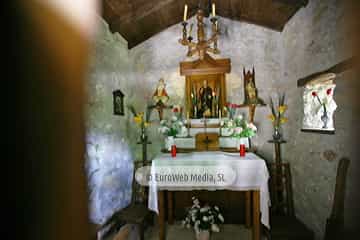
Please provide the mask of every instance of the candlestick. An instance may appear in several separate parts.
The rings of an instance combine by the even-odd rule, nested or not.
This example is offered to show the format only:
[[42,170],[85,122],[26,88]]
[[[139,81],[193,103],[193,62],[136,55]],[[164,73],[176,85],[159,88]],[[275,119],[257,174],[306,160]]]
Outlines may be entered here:
[[219,119],[221,122],[221,110],[219,110]]
[[184,7],[184,12],[183,21],[185,22],[187,19],[187,13],[188,7],[186,3]]
[[212,3],[212,14],[214,18],[215,16],[215,3]]
[[190,137],[190,126],[191,128],[190,121],[190,114],[188,110],[187,113],[187,125],[186,123],[187,129],[187,137]]

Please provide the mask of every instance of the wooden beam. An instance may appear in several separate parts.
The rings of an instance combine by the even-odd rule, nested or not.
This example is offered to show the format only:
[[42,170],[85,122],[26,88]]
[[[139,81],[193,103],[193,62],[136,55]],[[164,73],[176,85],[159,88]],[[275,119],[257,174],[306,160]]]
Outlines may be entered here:
[[293,5],[299,7],[303,7],[307,6],[307,5],[309,1],[307,0],[275,0],[275,2],[279,2],[284,4]]
[[338,74],[343,72],[354,67],[358,62],[358,58],[356,57],[351,57],[333,66],[326,70],[320,72],[314,73],[306,77],[302,78],[297,81],[297,85],[298,87],[302,87],[304,86],[310,81],[314,78],[322,74],[331,73],[333,73]]

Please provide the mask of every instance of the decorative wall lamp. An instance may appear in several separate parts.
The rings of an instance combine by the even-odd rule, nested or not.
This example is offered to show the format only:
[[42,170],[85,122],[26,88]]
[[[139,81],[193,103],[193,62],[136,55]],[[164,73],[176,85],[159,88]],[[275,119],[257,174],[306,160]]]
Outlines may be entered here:
[[114,115],[119,115],[124,116],[124,94],[120,91],[122,90],[116,90],[114,91],[113,92],[113,109]]
[[[204,11],[200,8],[198,9],[196,14],[197,24],[198,29],[197,30],[197,34],[198,42],[192,42],[193,38],[191,35],[192,29],[192,23],[190,27],[189,36],[188,35],[187,28],[188,22],[187,24],[187,19],[188,5],[185,4],[183,22],[181,23],[183,27],[183,32],[182,39],[179,40],[179,43],[185,46],[188,46],[188,50],[187,55],[189,57],[193,56],[194,54],[198,54],[200,59],[203,60],[207,52],[215,54],[221,53],[217,47],[218,33],[218,23],[215,12],[215,3],[212,3],[212,12],[210,20],[212,23],[212,34],[210,39],[206,40],[205,37],[204,23],[203,20],[205,16]],[[213,47],[210,46],[213,45]]]

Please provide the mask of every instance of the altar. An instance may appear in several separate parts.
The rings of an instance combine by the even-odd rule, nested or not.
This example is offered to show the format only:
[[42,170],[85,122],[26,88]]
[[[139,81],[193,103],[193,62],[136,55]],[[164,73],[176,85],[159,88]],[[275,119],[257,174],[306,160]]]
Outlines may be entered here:
[[[228,167],[234,170],[235,176],[232,180],[225,185],[187,185],[182,182],[167,184],[153,179],[149,184],[149,193],[148,208],[158,213],[160,230],[159,233],[159,240],[165,240],[165,192],[170,193],[173,191],[183,191],[204,190],[213,191],[220,190],[243,191],[251,192],[253,207],[252,211],[253,219],[253,240],[260,240],[260,222],[269,228],[269,213],[270,199],[268,185],[269,174],[264,160],[253,153],[247,153],[245,157],[241,157],[235,153],[228,153],[217,151],[209,152],[180,153],[173,159],[170,154],[166,153],[160,154],[152,161],[151,174],[159,174],[160,169],[166,167],[167,171],[176,173],[176,169],[190,167],[193,169],[217,166],[223,168]],[[171,197],[167,197],[168,202],[167,205],[169,209],[169,214],[171,215],[173,205]],[[171,224],[172,219],[168,220]]]

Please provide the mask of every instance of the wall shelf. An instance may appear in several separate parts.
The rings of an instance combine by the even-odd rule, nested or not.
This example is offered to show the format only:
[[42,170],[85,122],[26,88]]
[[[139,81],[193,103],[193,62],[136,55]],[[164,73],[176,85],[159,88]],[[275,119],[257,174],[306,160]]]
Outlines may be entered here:
[[310,75],[300,79],[297,81],[297,85],[298,87],[302,87],[304,86],[314,78],[322,74],[331,73],[333,73],[338,74],[343,72],[354,67],[359,61],[358,57],[354,57],[356,56],[352,57],[342,61],[326,70],[320,72],[314,73]]

